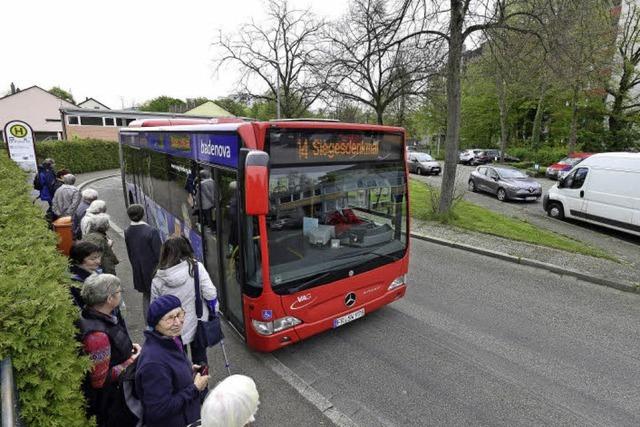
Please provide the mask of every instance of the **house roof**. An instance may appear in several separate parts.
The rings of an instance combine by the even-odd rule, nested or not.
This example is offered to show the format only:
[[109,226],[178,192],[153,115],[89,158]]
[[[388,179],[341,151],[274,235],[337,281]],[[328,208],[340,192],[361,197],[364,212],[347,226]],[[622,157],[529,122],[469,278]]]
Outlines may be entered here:
[[187,117],[192,118],[200,118],[207,119],[212,117],[206,115],[184,114],[161,112],[151,112],[136,110],[100,110],[88,108],[61,108],[60,111],[66,115],[76,115],[84,117],[114,117],[137,118],[147,117],[148,118],[160,117],[171,118]]
[[98,104],[108,110],[110,110],[110,108],[104,104],[98,101],[95,98],[89,97],[88,98],[81,102],[77,104],[80,107],[82,107],[82,105],[90,101],[92,101]]
[[15,93],[11,94],[11,93],[6,95],[2,97],[0,97],[0,101],[10,97],[15,96],[34,89],[38,90],[58,99],[71,105],[76,105],[72,103],[71,102],[61,98],[47,91],[36,85],[21,90]]
[[234,115],[229,112],[218,105],[212,101],[208,101],[198,106],[183,113],[187,115],[198,116],[221,117],[234,117]]

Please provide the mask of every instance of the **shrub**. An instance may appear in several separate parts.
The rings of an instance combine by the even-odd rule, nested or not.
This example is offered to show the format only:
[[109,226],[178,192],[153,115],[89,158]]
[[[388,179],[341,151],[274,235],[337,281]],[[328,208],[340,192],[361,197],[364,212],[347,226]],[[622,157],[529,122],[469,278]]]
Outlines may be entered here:
[[524,162],[538,163],[541,166],[547,166],[556,162],[568,154],[567,147],[565,146],[544,146],[535,151],[527,147],[514,147],[507,150],[508,153],[519,158]]
[[111,169],[119,168],[119,142],[90,139],[77,139],[69,141],[55,141],[37,142],[35,145],[37,161],[39,165],[45,158],[53,158],[56,163],[56,170],[66,168],[75,174]]
[[40,208],[32,204],[29,198],[30,185],[24,172],[6,156],[0,157],[0,359],[10,355],[14,366],[22,419],[27,426],[83,426],[89,424],[84,416],[84,400],[80,387],[84,375],[89,366],[89,359],[79,356],[79,348],[76,342],[74,322],[78,315],[77,310],[72,304],[68,287],[67,260],[56,251],[56,236],[49,231]]

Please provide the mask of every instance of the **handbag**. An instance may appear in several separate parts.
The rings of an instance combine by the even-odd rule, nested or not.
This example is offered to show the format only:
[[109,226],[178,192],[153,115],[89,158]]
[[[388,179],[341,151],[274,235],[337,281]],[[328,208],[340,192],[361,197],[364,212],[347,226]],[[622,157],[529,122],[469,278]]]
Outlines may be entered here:
[[197,325],[194,340],[200,347],[210,347],[219,343],[224,337],[221,327],[220,318],[215,309],[215,298],[212,305],[213,309],[209,308],[209,315],[207,320],[201,320],[202,314],[202,299],[200,290],[199,275],[199,266],[197,260],[194,261],[194,277],[195,299],[196,309]]

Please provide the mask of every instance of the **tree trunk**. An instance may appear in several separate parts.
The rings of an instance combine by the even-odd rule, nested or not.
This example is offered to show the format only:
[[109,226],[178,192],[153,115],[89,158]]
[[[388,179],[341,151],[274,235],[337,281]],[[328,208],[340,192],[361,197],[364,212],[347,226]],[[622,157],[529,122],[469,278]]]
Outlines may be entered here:
[[506,92],[505,83],[502,78],[497,79],[498,98],[499,108],[500,124],[501,132],[500,151],[500,155],[499,159],[500,163],[504,163],[504,154],[506,150],[508,135],[507,119],[508,115],[508,109],[506,97]]
[[570,133],[568,143],[568,153],[571,153],[575,151],[577,140],[577,115],[578,107],[577,103],[578,93],[578,88],[574,87],[573,91],[573,95],[571,103],[572,111],[571,118]]
[[451,0],[451,8],[449,49],[447,65],[447,126],[445,144],[445,160],[438,211],[439,214],[446,214],[450,212],[454,197],[459,140],[461,104],[460,93],[460,76],[463,41],[462,31],[464,20],[462,13],[462,2],[458,0]]
[[547,85],[543,83],[541,87],[537,105],[536,112],[533,123],[531,140],[531,144],[534,151],[537,151],[540,147],[540,139],[542,122],[542,118],[544,110],[543,106],[547,88]]
[[380,109],[376,109],[377,124],[379,125],[383,125],[383,116],[384,110]]

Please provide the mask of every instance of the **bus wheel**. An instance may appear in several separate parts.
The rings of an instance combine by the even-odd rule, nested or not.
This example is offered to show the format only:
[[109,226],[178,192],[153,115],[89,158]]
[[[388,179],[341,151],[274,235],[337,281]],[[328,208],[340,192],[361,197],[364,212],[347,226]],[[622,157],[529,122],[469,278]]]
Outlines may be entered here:
[[562,204],[558,202],[552,202],[549,206],[547,212],[550,217],[561,220],[564,219],[564,212]]

